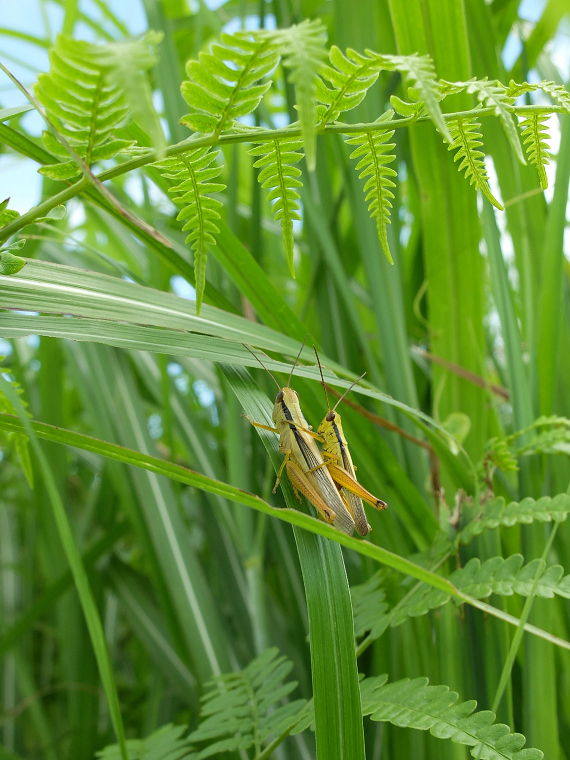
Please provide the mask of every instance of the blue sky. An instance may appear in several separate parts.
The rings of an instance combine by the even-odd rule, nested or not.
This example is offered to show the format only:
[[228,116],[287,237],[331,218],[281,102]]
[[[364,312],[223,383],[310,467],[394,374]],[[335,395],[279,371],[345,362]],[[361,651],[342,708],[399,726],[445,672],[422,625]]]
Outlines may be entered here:
[[[63,8],[51,0],[0,0],[0,12],[1,26],[41,37],[53,38],[60,29],[63,19]],[[0,155],[0,201],[7,197],[11,197],[10,207],[23,213],[40,200],[41,179],[33,162],[11,155]],[[0,34],[0,58],[15,75],[27,86],[32,86],[39,72],[48,70],[47,51],[35,45]],[[112,0],[110,6],[115,14],[125,25],[133,36],[143,32],[147,27],[142,0]],[[563,23],[554,42],[553,56],[563,75],[569,77],[570,47],[568,33],[569,25]],[[0,73],[0,107],[8,107],[25,103],[25,98],[4,75]],[[542,13],[546,0],[522,0],[519,13],[530,22],[536,21]],[[508,69],[520,53],[521,44],[516,34],[510,34],[502,54]],[[38,136],[44,126],[38,114],[31,112],[21,119],[29,131]],[[101,13],[93,0],[80,0],[79,9],[94,19],[103,21]],[[88,40],[93,39],[93,31],[82,22],[76,25],[75,36]],[[208,0],[208,6],[213,7],[220,5],[223,0]]]
[[[0,0],[0,26],[44,38],[48,35],[53,39],[62,26],[63,8],[55,3],[38,0]],[[23,213],[39,201],[41,189],[41,177],[37,173],[37,166],[31,161],[12,155],[0,155],[0,201],[9,196],[11,200],[9,207]],[[0,34],[0,59],[20,81],[30,88],[41,71],[46,71],[48,67],[47,51],[36,45]],[[113,11],[134,36],[148,28],[141,0],[113,0]],[[4,108],[25,103],[25,98],[4,75],[0,72],[0,107]],[[22,118],[22,122],[33,134],[40,135],[44,124],[38,114],[31,112]],[[101,20],[101,14],[96,5],[88,0],[80,0],[79,8],[93,18]],[[85,39],[93,39],[93,31],[80,21],[76,27],[75,36]]]

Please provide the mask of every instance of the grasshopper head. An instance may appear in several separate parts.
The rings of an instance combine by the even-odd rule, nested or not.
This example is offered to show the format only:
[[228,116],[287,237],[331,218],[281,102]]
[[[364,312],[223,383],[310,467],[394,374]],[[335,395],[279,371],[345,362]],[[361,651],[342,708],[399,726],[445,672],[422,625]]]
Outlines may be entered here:
[[333,410],[329,410],[318,428],[318,434],[324,437],[325,440],[336,441],[337,435],[333,426],[334,425],[338,431],[340,424],[341,418],[339,414]]
[[287,407],[294,407],[299,405],[299,395],[296,391],[289,387],[284,387],[278,392],[276,399],[276,403],[280,403],[284,402]]
[[287,386],[280,389],[275,399],[275,402],[273,414],[273,419],[276,424],[280,420],[286,420],[285,408],[290,411],[293,419],[298,420],[300,415],[302,416],[299,404],[299,397],[297,392],[289,387]]

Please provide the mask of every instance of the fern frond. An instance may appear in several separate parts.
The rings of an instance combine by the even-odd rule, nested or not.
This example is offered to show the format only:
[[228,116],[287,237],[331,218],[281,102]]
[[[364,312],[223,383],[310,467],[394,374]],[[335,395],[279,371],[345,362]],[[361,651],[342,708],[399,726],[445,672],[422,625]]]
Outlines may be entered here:
[[149,30],[142,37],[109,44],[100,51],[100,59],[109,69],[108,77],[117,84],[124,95],[134,121],[143,128],[150,138],[150,144],[156,148],[160,154],[166,144],[160,120],[153,103],[151,86],[146,72],[158,62],[157,48],[163,37],[163,33]]
[[[131,145],[132,141],[117,139],[113,136],[114,131],[124,124],[129,110],[120,88],[108,76],[110,69],[104,62],[105,48],[81,41],[71,40],[59,35],[49,55],[50,63],[50,74],[40,74],[35,89],[36,96],[44,107],[50,120],[89,167],[97,161],[114,157],[117,153]],[[38,171],[45,176],[60,180],[70,179],[81,173],[78,166],[72,159],[64,162],[41,167]],[[68,152],[50,132],[43,132],[43,139],[46,147],[54,156],[69,158]]]
[[458,168],[460,172],[465,171],[465,178],[470,180],[470,184],[474,184],[493,205],[500,210],[504,210],[502,206],[493,196],[488,185],[488,177],[484,162],[484,153],[477,149],[482,146],[482,136],[478,130],[480,125],[475,119],[462,120],[458,119],[449,122],[448,124],[453,142],[448,146],[448,150],[456,150],[454,162],[461,161]]
[[468,93],[476,95],[480,103],[487,107],[493,108],[495,114],[499,117],[515,153],[522,164],[526,164],[516,125],[510,110],[514,102],[515,98],[505,86],[497,80],[490,80],[486,78],[482,80],[473,79],[463,83]]
[[543,81],[537,84],[537,87],[549,95],[570,114],[570,95],[563,85],[559,85],[552,81],[547,82]]
[[540,90],[549,95],[570,114],[570,95],[563,85],[559,85],[552,81],[542,81],[538,83],[531,83],[525,82],[518,84],[512,80],[509,82],[508,93],[510,97],[517,98],[526,93],[534,92]]
[[[317,101],[324,104],[319,115],[319,129],[332,121],[336,121],[341,113],[353,109],[362,102],[368,90],[376,81],[379,75],[378,65],[376,61],[351,49],[346,50],[346,55],[334,44],[329,51],[329,58],[331,66],[325,65],[321,70],[320,75],[317,79],[316,96]],[[324,84],[323,78],[330,82],[330,87]]]
[[221,166],[211,166],[221,151],[213,151],[208,147],[194,149],[154,164],[166,178],[174,180],[175,185],[168,190],[172,193],[180,193],[172,199],[177,203],[185,205],[176,218],[180,221],[186,220],[183,231],[191,230],[185,240],[191,244],[194,255],[196,302],[196,309],[199,314],[204,292],[207,254],[209,245],[215,244],[214,235],[220,231],[213,221],[220,218],[219,209],[223,204],[209,194],[222,192],[226,186],[212,181],[223,171]]
[[388,605],[385,601],[385,592],[380,588],[381,578],[379,572],[375,574],[363,584],[350,587],[353,609],[355,638],[359,638],[369,631],[373,639],[379,638],[390,624],[391,616],[388,610]]
[[368,208],[377,225],[378,235],[384,252],[389,261],[393,263],[388,244],[386,225],[390,223],[390,210],[392,206],[391,200],[395,197],[391,191],[395,184],[390,178],[397,176],[397,172],[387,165],[395,161],[395,155],[390,153],[396,144],[386,142],[394,135],[394,130],[389,130],[389,123],[394,115],[391,110],[381,116],[376,123],[387,122],[387,130],[380,129],[376,132],[358,134],[345,140],[348,145],[359,146],[351,153],[350,158],[361,158],[355,169],[360,172],[359,178],[369,177],[364,186],[365,200],[371,202]]
[[208,745],[196,755],[196,760],[202,760],[218,753],[245,750],[254,745],[258,755],[263,743],[271,736],[278,736],[297,723],[306,703],[304,699],[296,700],[281,706],[274,706],[296,688],[296,682],[281,683],[292,668],[292,663],[279,654],[275,647],[263,653],[241,671],[218,676],[210,683],[211,689],[202,699],[201,721],[199,727],[187,738],[194,743],[208,741]]
[[548,183],[545,166],[549,164],[549,145],[546,141],[549,139],[548,130],[545,122],[550,116],[546,113],[532,112],[525,116],[519,126],[524,140],[523,144],[527,147],[527,156],[530,163],[536,166],[539,176],[541,188],[546,190]]
[[271,37],[257,37],[249,33],[237,33],[232,35],[222,33],[221,38],[223,44],[213,44],[209,52],[200,52],[198,60],[191,60],[185,65],[189,81],[182,82],[181,91],[184,99],[194,112],[182,118],[181,123],[198,132],[213,133],[216,137],[226,130],[232,127],[233,121],[254,111],[265,93],[271,85],[271,81],[259,84],[259,80],[272,71],[278,63],[279,53],[272,45]]
[[323,67],[326,54],[324,46],[327,36],[326,30],[320,19],[305,20],[301,23],[284,29],[275,30],[269,33],[279,51],[283,57],[283,65],[290,70],[289,80],[295,87],[295,94],[308,169],[313,172],[316,164],[316,92],[318,76]]
[[453,141],[448,126],[443,116],[439,102],[441,98],[439,89],[439,85],[432,59],[429,55],[421,55],[415,54],[407,56],[393,55],[379,56],[367,50],[367,54],[378,58],[384,69],[392,68],[403,73],[407,81],[411,82],[418,95],[418,100],[422,101],[428,114],[448,142]]
[[[33,470],[29,450],[29,438],[25,433],[7,433],[7,438],[12,441],[21,466],[28,483],[32,489],[34,484]],[[5,253],[6,249],[0,252],[0,274],[13,274],[24,266],[26,262],[18,257]],[[0,412],[12,415],[17,415],[17,412],[9,398],[0,390]],[[18,381],[9,379],[8,381],[19,398],[22,405],[25,410],[28,404],[22,396],[24,392]],[[17,268],[11,272],[3,271],[5,264],[5,256],[23,263],[21,265],[15,264]],[[26,412],[29,417],[33,416],[28,412]],[[26,241],[17,241],[23,243]]]
[[525,736],[511,732],[508,726],[495,723],[495,714],[490,711],[474,712],[477,703],[473,700],[457,704],[458,694],[449,690],[447,686],[429,686],[428,678],[404,679],[387,685],[387,675],[363,679],[361,686],[363,713],[375,721],[386,721],[398,726],[430,731],[433,736],[470,747],[472,756],[489,760],[541,760],[544,754],[538,749],[522,749],[525,743]]
[[296,189],[302,187],[302,183],[299,179],[301,171],[296,165],[304,155],[298,151],[303,147],[303,141],[296,138],[281,140],[273,140],[261,143],[256,147],[250,150],[249,154],[258,157],[253,166],[261,169],[257,179],[263,188],[271,190],[267,197],[270,202],[274,201],[273,208],[275,220],[281,222],[282,234],[286,252],[287,261],[292,277],[295,277],[293,255],[294,251],[293,220],[301,220],[300,207],[298,201],[300,197]]
[[[187,739],[181,737],[187,730],[185,726],[176,726],[172,724],[168,724],[161,727],[144,739],[133,739],[127,740],[126,744],[129,760],[196,760],[197,755],[189,744]],[[122,760],[122,755],[118,744],[113,744],[96,753],[96,757],[100,760]]]
[[480,515],[466,525],[456,537],[456,545],[463,544],[468,544],[485,530],[500,527],[511,527],[517,524],[530,524],[535,521],[544,522],[554,521],[559,522],[564,521],[570,513],[570,494],[563,493],[553,497],[544,496],[537,500],[526,498],[520,502],[511,502],[507,505],[504,498],[500,497],[487,501],[483,506]]
[[[519,553],[506,558],[499,556],[489,559],[483,563],[477,558],[470,559],[465,566],[453,572],[448,579],[459,591],[476,599],[484,599],[493,594],[500,596],[510,596],[516,593],[522,596],[529,596],[533,591],[533,585],[538,575],[538,581],[534,590],[535,595],[544,598],[553,598],[554,594],[570,599],[570,576],[564,576],[564,570],[559,564],[546,568],[542,559],[535,559],[523,567],[524,558]],[[390,616],[390,626],[395,627],[400,625],[410,617],[421,616],[432,610],[442,606],[451,600],[451,595],[422,583],[414,591]]]

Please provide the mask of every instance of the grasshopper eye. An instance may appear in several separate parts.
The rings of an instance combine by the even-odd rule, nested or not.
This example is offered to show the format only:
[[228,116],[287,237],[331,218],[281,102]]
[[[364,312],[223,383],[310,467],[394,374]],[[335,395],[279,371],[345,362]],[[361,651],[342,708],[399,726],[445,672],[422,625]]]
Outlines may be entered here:
[[335,420],[335,416],[336,416],[334,411],[330,411],[326,416],[326,421],[331,422]]
[[276,403],[280,403],[283,400],[284,394],[282,390],[280,390],[276,397]]
[[299,395],[297,391],[295,389],[294,392],[297,397],[298,399],[299,397]]

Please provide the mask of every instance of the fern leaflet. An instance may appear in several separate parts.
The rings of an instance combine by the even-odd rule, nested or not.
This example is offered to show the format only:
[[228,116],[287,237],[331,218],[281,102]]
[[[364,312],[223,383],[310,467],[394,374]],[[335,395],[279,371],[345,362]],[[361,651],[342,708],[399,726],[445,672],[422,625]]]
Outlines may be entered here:
[[564,108],[567,113],[570,113],[570,95],[563,85],[559,85],[552,81],[542,81],[539,83],[530,83],[526,82],[519,84],[512,80],[509,82],[508,93],[509,97],[517,98],[526,93],[534,92],[540,90],[551,96],[556,102]]
[[276,647],[268,650],[254,660],[242,671],[218,676],[210,685],[211,689],[202,699],[203,703],[200,726],[187,738],[194,743],[212,742],[197,754],[196,760],[202,760],[218,753],[245,750],[254,745],[256,754],[260,754],[262,744],[271,736],[280,736],[297,723],[306,703],[302,698],[281,706],[274,706],[296,688],[296,682],[281,683],[292,668],[292,663],[278,653]]
[[[110,81],[109,72],[113,69],[104,62],[106,48],[68,39],[60,35],[50,53],[50,74],[40,74],[35,89],[36,96],[44,107],[50,120],[89,167],[97,161],[114,157],[117,153],[132,145],[132,141],[114,138],[113,133],[124,124],[129,110],[123,94],[117,84]],[[56,180],[70,179],[80,174],[80,168],[72,159],[62,162],[44,166],[37,170],[42,174]],[[42,137],[47,150],[58,157],[69,158],[68,152],[51,133],[46,131]]]
[[[346,144],[358,146],[351,154],[349,158],[361,158],[355,169],[360,172],[359,178],[369,177],[364,186],[365,200],[371,202],[368,208],[372,218],[376,219],[378,234],[384,252],[389,261],[393,263],[388,244],[386,225],[390,223],[390,210],[392,206],[391,200],[394,196],[391,190],[396,184],[389,178],[397,176],[396,171],[387,165],[395,161],[395,155],[389,153],[396,145],[387,141],[394,135],[394,130],[390,130],[387,123],[388,129],[380,129],[376,132],[358,134],[345,140]],[[378,124],[391,121],[394,113],[390,110],[377,120]]]
[[282,232],[286,253],[287,261],[292,277],[295,277],[293,255],[294,251],[293,220],[302,220],[299,213],[300,207],[298,201],[300,197],[295,188],[301,188],[302,182],[298,179],[301,175],[301,171],[296,165],[304,155],[298,151],[303,147],[303,141],[296,138],[282,140],[274,140],[262,143],[248,152],[251,155],[260,157],[255,161],[254,166],[261,169],[258,180],[263,188],[269,188],[268,201],[275,201],[273,208],[275,220],[281,222]]
[[549,118],[549,114],[533,112],[524,117],[520,125],[521,130],[524,141],[523,145],[527,146],[527,154],[529,162],[535,165],[538,171],[541,188],[546,190],[548,183],[545,166],[549,164],[549,146],[546,140],[549,138],[547,126],[545,122]]
[[441,98],[433,61],[429,55],[419,55],[399,56],[393,55],[379,56],[367,50],[367,54],[377,56],[383,68],[392,68],[403,73],[408,81],[410,81],[417,92],[418,100],[422,100],[428,114],[448,142],[452,142],[452,138],[441,110],[439,102]]
[[355,638],[359,638],[369,631],[372,639],[379,638],[389,626],[391,618],[388,605],[385,601],[385,592],[380,588],[381,578],[380,573],[374,573],[364,584],[350,587],[353,609]]
[[471,747],[471,756],[488,760],[541,760],[544,754],[538,749],[522,749],[525,743],[525,736],[511,732],[508,726],[495,723],[495,714],[490,711],[474,712],[477,703],[473,700],[457,704],[458,694],[449,690],[447,686],[429,686],[428,678],[404,679],[387,685],[387,675],[363,679],[361,686],[363,713],[375,721],[388,721],[397,726],[429,731],[433,736]]
[[276,67],[280,53],[272,46],[270,37],[255,38],[251,33],[237,33],[233,35],[221,34],[222,45],[213,43],[210,51],[200,53],[198,60],[191,60],[186,65],[186,72],[190,81],[182,82],[181,91],[186,103],[193,108],[194,112],[182,118],[181,123],[198,132],[213,133],[216,137],[233,126],[233,121],[254,111],[265,93],[271,85],[271,81],[260,84],[255,84]]
[[549,82],[543,81],[536,86],[549,95],[564,108],[566,112],[570,114],[570,95],[563,85],[558,85],[552,81]]
[[196,298],[196,310],[199,315],[205,287],[206,260],[209,245],[215,244],[214,235],[220,231],[213,221],[220,218],[219,209],[223,204],[209,194],[224,191],[225,185],[213,181],[223,171],[221,166],[211,166],[221,151],[213,151],[208,147],[191,150],[154,164],[166,178],[174,180],[176,184],[168,190],[173,193],[180,193],[172,200],[185,205],[176,218],[180,221],[187,220],[182,230],[191,230],[185,241],[191,243],[194,256]]
[[465,171],[465,178],[470,180],[470,184],[474,184],[493,205],[500,210],[504,210],[502,206],[493,196],[488,185],[488,177],[483,159],[485,154],[478,149],[482,144],[482,137],[478,130],[480,124],[474,119],[465,120],[457,119],[448,123],[453,142],[448,146],[448,150],[456,150],[454,162],[461,161],[458,168],[460,172]]
[[[29,439],[25,433],[7,433],[7,438],[12,441],[21,466],[29,486],[33,488],[34,481],[32,464],[29,451]],[[0,412],[12,415],[16,415],[17,413],[12,403],[2,391],[0,391]],[[9,378],[8,381],[18,396],[24,408],[28,406],[27,402],[21,397],[24,392],[19,383]],[[0,250],[0,274],[7,274],[3,269],[5,255],[9,255]],[[26,262],[18,257],[12,255],[11,258],[24,263],[15,270],[19,271]],[[16,272],[8,272],[9,275]],[[26,241],[20,241],[22,244]],[[0,360],[4,357],[0,356]]]
[[295,92],[308,169],[313,172],[316,164],[316,92],[318,75],[323,67],[326,54],[324,46],[326,39],[326,30],[320,19],[306,20],[300,24],[268,33],[283,56],[283,65],[290,70],[289,81],[295,85]]
[[522,164],[526,164],[518,134],[511,110],[515,98],[503,84],[496,80],[490,81],[486,79],[480,80],[475,79],[462,83],[454,83],[458,86],[464,86],[468,93],[476,95],[479,101],[487,107],[492,107],[495,114],[499,117],[515,153]]
[[520,502],[511,502],[507,505],[503,497],[498,497],[486,502],[483,506],[480,515],[465,526],[456,537],[456,545],[469,543],[484,530],[500,527],[511,527],[517,524],[530,524],[536,520],[540,522],[564,521],[570,513],[570,494],[562,494],[552,497],[544,496],[537,500],[526,498]]
[[[306,700],[300,699],[279,706],[275,705],[288,696],[297,686],[296,682],[281,683],[292,668],[292,663],[272,648],[267,650],[255,659],[241,671],[219,675],[209,684],[210,690],[202,698],[201,720],[197,729],[183,739],[186,726],[174,726],[170,724],[162,727],[143,740],[128,740],[127,745],[130,760],[200,760],[223,753],[239,751],[243,755],[246,749],[254,747],[256,757],[280,743],[294,727],[305,728],[312,722],[313,715]],[[121,760],[119,745],[115,743],[96,754],[99,760]],[[273,746],[263,746],[271,737],[275,737]]]
[[[131,739],[126,742],[129,760],[196,760],[197,755],[189,744],[187,739],[182,738],[182,734],[186,732],[186,727],[168,724],[161,727],[144,739]],[[96,757],[100,760],[122,760],[121,752],[118,744],[113,744],[96,753]]]
[[[321,69],[320,76],[316,81],[316,99],[325,106],[318,108],[319,128],[324,127],[328,122],[336,121],[341,113],[352,109],[362,102],[368,90],[377,80],[379,73],[377,62],[368,56],[364,56],[351,49],[347,50],[346,55],[334,44],[329,51],[329,58],[331,66],[326,65]],[[331,86],[324,85],[323,79],[327,80]]]
[[[465,566],[453,572],[449,577],[449,581],[461,592],[478,599],[485,599],[494,593],[500,596],[510,596],[516,593],[522,596],[528,596],[532,593],[533,583],[538,573],[539,580],[534,592],[537,597],[552,598],[555,594],[570,599],[570,576],[563,577],[564,570],[560,565],[554,565],[546,569],[542,559],[535,559],[523,567],[523,558],[519,553],[506,559],[500,556],[489,559],[483,563],[477,558],[470,559]],[[425,584],[421,584],[390,616],[390,626],[395,627],[403,623],[410,617],[418,617],[449,602],[452,596]]]

